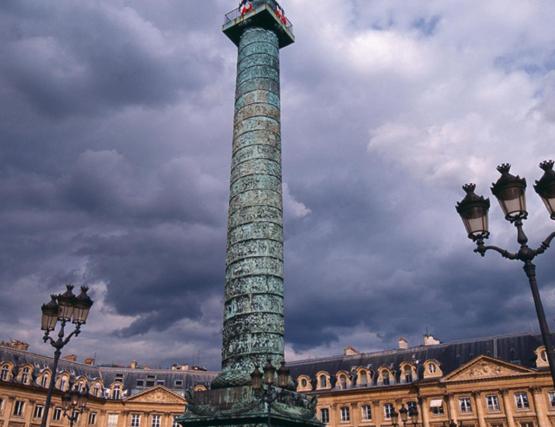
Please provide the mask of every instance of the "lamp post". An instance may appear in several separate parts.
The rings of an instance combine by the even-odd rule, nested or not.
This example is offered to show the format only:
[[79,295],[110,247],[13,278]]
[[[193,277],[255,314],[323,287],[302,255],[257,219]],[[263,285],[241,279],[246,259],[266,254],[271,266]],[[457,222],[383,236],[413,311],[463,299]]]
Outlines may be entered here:
[[83,413],[86,408],[87,400],[85,395],[81,393],[70,384],[69,390],[63,395],[62,400],[62,407],[64,415],[68,418],[71,427],[73,427],[73,424],[77,421],[79,416]]
[[[510,164],[502,164],[496,168],[502,174],[497,182],[493,184],[491,189],[498,201],[505,215],[505,219],[516,226],[517,232],[517,240],[520,245],[519,251],[514,253],[495,246],[485,245],[484,240],[489,237],[488,222],[489,199],[474,194],[475,184],[468,184],[462,187],[467,194],[463,200],[457,204],[456,208],[463,221],[469,238],[476,242],[477,248],[473,251],[483,256],[489,249],[498,252],[505,258],[522,261],[524,270],[529,280],[541,333],[549,364],[552,379],[555,385],[555,359],[549,329],[538,288],[536,277],[536,267],[533,261],[535,257],[542,254],[547,250],[555,236],[555,232],[551,233],[536,250],[527,245],[528,239],[523,229],[523,222],[528,216],[525,197],[526,179],[510,174]],[[551,219],[555,219],[555,174],[553,161],[543,161],[540,166],[544,173],[540,180],[536,181],[535,190],[542,199],[550,215]]]
[[[45,404],[44,411],[41,423],[41,427],[46,427],[51,400],[56,380],[57,370],[62,348],[68,343],[73,336],[79,335],[81,328],[86,322],[90,309],[93,304],[92,299],[87,295],[88,287],[81,287],[81,292],[77,297],[73,292],[74,285],[67,285],[66,290],[63,294],[55,295],[51,295],[51,301],[41,307],[42,312],[41,325],[41,329],[45,331],[43,339],[44,343],[49,342],[55,350],[51,377]],[[75,325],[74,329],[69,335],[65,336],[65,327],[69,321]],[[59,322],[60,325],[56,340],[50,337],[50,333],[54,331]]]
[[394,407],[391,416],[393,426],[397,427],[399,426],[398,421],[400,417],[404,427],[405,427],[410,416],[413,426],[416,426],[418,419],[418,410],[415,406],[411,406],[407,409],[403,403],[397,412]]
[[256,366],[251,375],[251,386],[255,394],[261,401],[267,405],[267,425],[271,427],[271,408],[273,403],[281,396],[283,391],[289,387],[291,381],[290,370],[285,367],[285,363],[283,360],[280,367],[277,371],[277,388],[275,384],[276,369],[272,364],[269,358],[262,372]]

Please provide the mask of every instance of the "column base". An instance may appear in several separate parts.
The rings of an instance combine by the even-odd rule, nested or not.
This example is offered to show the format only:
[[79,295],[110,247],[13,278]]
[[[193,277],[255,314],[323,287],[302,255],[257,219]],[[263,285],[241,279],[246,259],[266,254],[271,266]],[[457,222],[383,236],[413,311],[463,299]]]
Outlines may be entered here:
[[186,412],[175,420],[184,427],[235,426],[261,427],[261,426],[284,427],[324,427],[315,417],[316,398],[307,396],[303,394],[283,389],[276,389],[277,399],[269,406],[262,398],[262,392],[257,393],[249,386],[242,387],[230,387],[198,392],[190,392],[185,396],[188,402]]

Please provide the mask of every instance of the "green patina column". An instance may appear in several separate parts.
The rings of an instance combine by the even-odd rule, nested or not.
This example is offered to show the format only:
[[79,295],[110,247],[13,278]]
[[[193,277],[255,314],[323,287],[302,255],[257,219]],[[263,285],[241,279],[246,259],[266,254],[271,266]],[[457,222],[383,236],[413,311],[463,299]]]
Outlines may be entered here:
[[[282,10],[274,0],[252,0],[250,10],[242,14],[239,8],[227,14],[223,30],[238,48],[238,55],[228,225],[222,358],[222,372],[213,382],[209,391],[187,394],[187,411],[176,420],[185,427],[192,426],[321,426],[314,418],[316,399],[295,392],[293,385],[281,388],[273,387],[255,390],[250,386],[252,373],[256,366],[260,371],[269,360],[276,369],[284,359],[283,254],[283,226],[281,156],[279,49],[294,42],[291,24],[283,17]],[[266,398],[273,395],[271,403]]]
[[229,210],[222,359],[222,374],[214,386],[246,385],[255,366],[262,368],[269,357],[277,367],[283,358],[284,343],[283,292],[283,234],[279,80],[279,44],[277,35],[271,30],[256,27],[245,30],[240,38],[239,49]]

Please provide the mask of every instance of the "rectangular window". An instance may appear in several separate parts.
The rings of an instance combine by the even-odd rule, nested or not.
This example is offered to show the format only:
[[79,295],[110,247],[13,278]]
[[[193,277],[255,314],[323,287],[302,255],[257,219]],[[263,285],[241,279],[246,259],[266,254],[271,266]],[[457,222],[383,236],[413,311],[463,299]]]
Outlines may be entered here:
[[328,424],[330,419],[329,416],[329,409],[327,408],[321,408],[320,411],[320,418],[323,424]]
[[370,405],[366,404],[364,406],[363,404],[361,408],[362,412],[362,419],[365,420],[371,420],[372,418],[372,409]]
[[137,380],[136,383],[137,387],[144,387],[145,382],[143,381],[145,380],[140,379],[142,380]]
[[504,424],[500,423],[494,423],[490,424],[490,427],[504,427]]
[[19,416],[19,417],[23,415],[24,403],[24,401],[18,400],[16,400],[14,404],[13,411],[13,415],[15,416]]
[[60,421],[62,416],[62,409],[58,407],[57,406],[54,410],[52,417],[52,420],[55,421]]
[[79,421],[80,417],[80,412],[76,410],[73,410],[72,413],[72,419],[73,417],[75,421],[74,422],[76,425]]
[[132,414],[131,418],[131,422],[130,426],[133,427],[140,427],[140,415],[138,414]]
[[152,418],[151,427],[160,427],[161,423],[161,416],[159,415],[152,415]]
[[555,408],[555,392],[553,391],[548,393],[548,398],[549,404],[551,408]]
[[107,427],[117,427],[118,423],[118,414],[108,414]]
[[146,383],[146,387],[153,387],[155,385],[155,381],[153,380],[147,380]]
[[497,395],[487,395],[486,398],[487,407],[488,411],[492,412],[496,412],[500,411],[499,401]]
[[534,427],[534,426],[533,422],[520,422],[520,427]]
[[3,413],[4,403],[4,401],[1,397],[0,399],[0,414]]
[[529,407],[528,394],[525,392],[516,392],[514,396],[515,400],[515,404],[518,410],[519,409],[528,409]]
[[464,397],[459,399],[459,404],[460,412],[463,413],[468,413],[472,412],[472,410],[471,399],[468,397]]
[[97,414],[96,412],[90,412],[88,418],[88,424],[90,425],[94,425],[96,424],[96,420]]
[[174,383],[176,387],[182,387],[183,385],[183,381],[181,380],[175,380],[175,383]]
[[439,406],[436,406],[431,408],[431,411],[432,415],[437,416],[444,415],[444,410],[443,405]]
[[178,415],[174,415],[173,418],[174,416],[173,420],[173,424],[172,427],[182,427],[181,424],[180,424],[176,421],[175,417],[180,416]]
[[433,415],[437,416],[442,415],[444,414],[443,403],[444,403],[443,399],[439,398],[441,399],[431,399],[430,404],[430,410],[432,414]]
[[44,407],[41,405],[35,405],[33,413],[33,418],[37,419],[38,418],[42,418]]
[[162,387],[165,383],[165,381],[163,380],[157,380],[156,383],[158,385],[162,385]]
[[349,407],[341,407],[340,410],[340,418],[341,422],[349,422],[350,420],[350,411]]
[[394,409],[393,405],[390,403],[386,403],[384,406],[384,415],[385,419],[391,419]]

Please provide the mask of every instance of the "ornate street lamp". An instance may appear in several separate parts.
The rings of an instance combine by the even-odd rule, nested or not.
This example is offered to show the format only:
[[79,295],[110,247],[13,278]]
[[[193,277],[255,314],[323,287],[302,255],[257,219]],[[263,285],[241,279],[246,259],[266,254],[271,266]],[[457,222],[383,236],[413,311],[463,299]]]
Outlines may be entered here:
[[397,412],[394,407],[391,413],[391,418],[393,426],[398,427],[399,425],[398,423],[399,417],[402,422],[403,426],[406,426],[407,422],[410,416],[412,424],[416,426],[418,419],[418,411],[416,406],[412,405],[407,408],[403,403]]
[[414,405],[409,407],[408,414],[410,417],[414,427],[416,427],[418,420],[418,410],[416,405]]
[[[527,245],[528,239],[523,229],[523,222],[527,217],[526,201],[525,197],[526,179],[510,174],[510,164],[502,164],[496,169],[501,173],[501,177],[492,186],[491,190],[496,197],[504,213],[506,220],[515,225],[517,232],[517,240],[520,245],[519,251],[515,253],[510,252],[497,246],[485,245],[484,240],[489,237],[488,220],[489,200],[475,194],[475,184],[467,184],[463,188],[467,194],[463,200],[457,204],[456,208],[463,221],[469,238],[476,242],[477,247],[474,251],[482,256],[489,250],[497,251],[505,258],[522,261],[524,265],[524,270],[529,280],[543,341],[548,359],[552,379],[555,385],[555,357],[551,341],[550,333],[538,288],[536,277],[536,266],[532,261],[539,255],[546,251],[555,237],[555,232],[551,233],[536,250]],[[540,164],[540,168],[544,170],[544,174],[540,180],[536,182],[535,189],[544,202],[552,219],[555,219],[554,211],[555,203],[555,173],[553,169],[554,161],[545,161]]]
[[554,162],[552,161],[545,161],[540,164],[540,168],[544,170],[544,174],[540,180],[536,181],[534,186],[535,190],[542,199],[550,215],[551,219],[555,219],[555,171],[553,170]]
[[271,359],[268,359],[261,373],[257,366],[250,375],[251,377],[251,386],[255,394],[263,404],[267,405],[267,425],[271,427],[271,409],[273,403],[286,393],[286,390],[290,388],[291,382],[290,370],[285,367],[285,363],[283,360],[280,367],[277,371],[277,387],[275,383],[276,370],[272,363]]
[[[88,287],[81,287],[81,293],[77,297],[73,292],[74,285],[67,285],[65,293],[58,295],[51,295],[51,301],[41,307],[42,314],[41,323],[41,329],[45,331],[43,339],[44,343],[49,342],[55,350],[51,377],[41,423],[41,427],[46,427],[50,408],[52,395],[56,381],[57,369],[62,349],[70,340],[74,336],[78,336],[81,330],[81,326],[85,324],[90,310],[93,304],[92,299],[87,295]],[[72,322],[75,326],[73,331],[69,335],[65,336],[65,327],[68,322]],[[55,330],[59,322],[60,326],[56,339],[50,338],[50,333]]]
[[391,413],[390,416],[392,423],[394,427],[398,427],[398,423],[397,423],[399,416],[398,412],[393,408]]
[[86,408],[87,402],[86,396],[78,391],[71,383],[69,389],[62,397],[62,409],[64,414],[68,419],[71,427],[73,427],[73,425],[78,419],[80,415],[84,412]]

